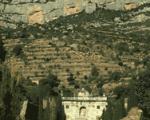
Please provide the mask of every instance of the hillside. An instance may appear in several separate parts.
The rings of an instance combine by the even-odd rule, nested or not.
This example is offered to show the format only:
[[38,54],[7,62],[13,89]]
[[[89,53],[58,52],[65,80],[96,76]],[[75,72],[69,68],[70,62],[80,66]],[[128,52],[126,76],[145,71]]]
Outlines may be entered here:
[[145,70],[147,66],[146,62],[150,59],[150,40],[149,42],[150,35],[150,17],[149,4],[144,4],[136,8],[127,11],[117,10],[110,10],[102,8],[98,8],[92,14],[88,14],[84,11],[79,13],[59,18],[53,21],[48,22],[44,24],[37,24],[29,25],[26,23],[16,23],[17,28],[10,28],[0,27],[0,39],[4,42],[4,47],[7,53],[6,58],[4,63],[8,65],[12,73],[17,73],[21,74],[24,79],[29,80],[33,82],[38,84],[42,79],[44,79],[51,73],[55,75],[60,79],[59,90],[64,91],[64,95],[69,95],[71,96],[76,93],[77,89],[84,87],[96,96],[104,94],[113,97],[117,92],[115,93],[116,88],[121,87],[125,88],[129,85],[131,80],[135,74]]
[[[85,76],[89,76],[92,63],[99,69],[102,76],[107,77],[109,73],[116,72],[121,72],[138,67],[136,63],[140,61],[149,55],[149,39],[148,41],[149,35],[149,11],[143,13],[142,10],[132,11],[130,12],[116,11],[99,9],[91,14],[87,14],[83,12],[73,15],[66,17],[62,17],[56,20],[43,25],[37,25],[29,26],[25,27],[25,24],[18,24],[18,27],[15,29],[1,29],[2,38],[5,44],[6,50],[9,51],[7,55],[8,56],[8,60],[12,60],[11,64],[17,64],[14,62],[18,62],[17,66],[22,68],[18,71],[26,74],[23,75],[30,78],[35,81],[40,79],[46,75],[49,70],[52,71],[59,76],[63,80],[65,80],[70,71],[79,81],[79,79],[83,80]],[[17,51],[17,47],[19,51],[21,52]],[[20,55],[15,55],[18,53]]]

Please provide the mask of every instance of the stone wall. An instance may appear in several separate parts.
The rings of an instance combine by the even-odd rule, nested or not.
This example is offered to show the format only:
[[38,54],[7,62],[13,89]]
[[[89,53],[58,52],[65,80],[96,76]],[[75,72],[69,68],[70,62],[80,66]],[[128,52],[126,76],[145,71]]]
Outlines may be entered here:
[[61,41],[53,40],[40,39],[34,40],[28,44],[26,46],[21,40],[17,39],[10,40],[12,39],[9,40],[5,40],[5,46],[8,52],[8,56],[13,53],[12,52],[13,48],[18,45],[24,45],[24,54],[26,57],[21,59],[19,58],[13,57],[9,57],[9,61],[8,61],[13,70],[11,71],[15,72],[15,70],[16,70],[22,73],[25,78],[29,78],[33,81],[38,81],[46,77],[50,71],[58,76],[58,78],[62,80],[64,84],[67,82],[67,78],[69,77],[69,73],[72,73],[76,79],[77,80],[79,81],[84,80],[84,77],[90,75],[91,70],[92,68],[92,64],[94,63],[98,69],[101,75],[106,76],[107,76],[109,72],[116,71],[121,71],[124,69],[115,63],[108,62],[107,58],[104,57],[97,52],[87,53],[81,52],[77,50],[74,50],[73,46],[72,45],[68,46],[65,46],[65,42]]
[[[107,103],[107,98],[105,97],[98,97],[98,98],[103,99],[105,100],[97,100],[96,96],[91,98],[92,99],[94,100],[89,100],[87,99],[85,100],[83,96],[81,100],[76,99],[72,100],[67,100],[63,99],[63,103],[66,116],[66,120],[98,120],[100,119],[102,115],[104,110],[106,109]],[[90,99],[90,97],[88,97],[89,99]]]

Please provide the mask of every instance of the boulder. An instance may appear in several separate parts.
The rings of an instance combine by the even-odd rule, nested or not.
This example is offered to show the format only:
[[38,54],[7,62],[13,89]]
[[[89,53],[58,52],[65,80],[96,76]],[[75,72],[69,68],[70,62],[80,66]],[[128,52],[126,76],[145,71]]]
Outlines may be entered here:
[[134,2],[128,2],[130,3],[125,3],[124,8],[124,10],[128,11],[136,8],[139,7],[139,4]]
[[89,2],[85,8],[85,12],[91,14],[89,13],[93,13],[96,9],[96,4],[91,2]]

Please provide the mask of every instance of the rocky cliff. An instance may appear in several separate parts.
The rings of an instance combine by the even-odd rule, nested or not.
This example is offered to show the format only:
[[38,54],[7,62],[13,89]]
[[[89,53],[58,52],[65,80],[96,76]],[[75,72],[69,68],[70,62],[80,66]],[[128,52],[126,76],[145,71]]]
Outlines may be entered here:
[[140,5],[148,2],[148,0],[1,0],[0,3],[0,26],[11,27],[16,27],[15,23],[22,22],[32,24],[36,23],[41,24],[56,19],[61,16],[69,15],[78,13],[84,10],[88,13],[91,13],[96,10],[97,7],[100,7],[108,9],[120,10],[125,9],[130,10],[130,9],[138,7]]

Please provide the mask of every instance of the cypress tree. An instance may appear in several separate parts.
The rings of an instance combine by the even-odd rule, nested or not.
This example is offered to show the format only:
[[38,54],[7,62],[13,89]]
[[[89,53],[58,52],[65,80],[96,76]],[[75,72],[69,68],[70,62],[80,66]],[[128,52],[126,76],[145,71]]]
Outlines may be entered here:
[[0,40],[0,62],[4,62],[5,60],[6,52],[4,46],[4,44],[2,40]]

